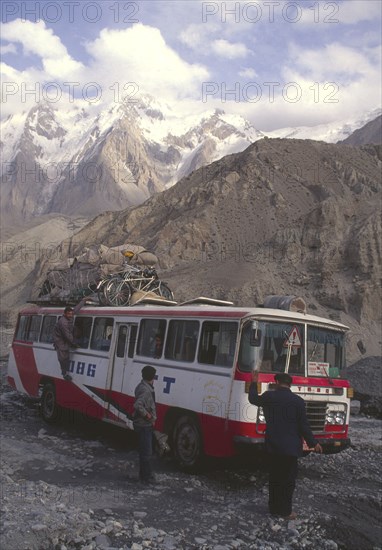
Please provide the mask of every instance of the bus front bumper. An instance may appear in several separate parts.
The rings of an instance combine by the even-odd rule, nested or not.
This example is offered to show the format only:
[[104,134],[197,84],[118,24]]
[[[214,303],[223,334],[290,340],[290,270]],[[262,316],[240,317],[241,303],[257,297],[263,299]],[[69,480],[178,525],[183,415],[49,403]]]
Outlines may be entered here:
[[[334,454],[342,451],[350,446],[351,442],[350,438],[339,439],[327,438],[317,438],[317,440],[323,448],[323,454]],[[234,443],[237,448],[244,450],[243,447],[248,449],[250,447],[255,448],[259,450],[264,450],[264,438],[254,438],[243,436],[238,435],[233,438]],[[307,451],[303,454],[309,454],[310,451]]]

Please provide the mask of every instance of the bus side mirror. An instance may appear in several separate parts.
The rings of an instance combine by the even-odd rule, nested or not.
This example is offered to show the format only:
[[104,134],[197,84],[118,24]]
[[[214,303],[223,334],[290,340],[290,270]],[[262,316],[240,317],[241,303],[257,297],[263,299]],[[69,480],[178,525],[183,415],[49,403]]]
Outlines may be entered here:
[[259,347],[261,343],[261,330],[258,329],[258,325],[256,321],[254,321],[251,323],[250,344],[251,346],[255,347]]

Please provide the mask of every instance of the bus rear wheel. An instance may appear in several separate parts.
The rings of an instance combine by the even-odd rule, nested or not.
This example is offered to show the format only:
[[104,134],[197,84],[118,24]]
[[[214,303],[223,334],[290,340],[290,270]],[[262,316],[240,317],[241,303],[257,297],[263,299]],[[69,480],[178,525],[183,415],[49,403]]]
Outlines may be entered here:
[[181,416],[175,423],[173,434],[173,448],[176,460],[182,468],[190,471],[194,471],[200,467],[203,459],[203,450],[202,439],[199,426],[197,420],[191,416]]
[[41,414],[44,420],[48,423],[55,423],[59,421],[60,413],[61,409],[57,404],[55,387],[53,383],[46,383],[44,386],[41,398]]

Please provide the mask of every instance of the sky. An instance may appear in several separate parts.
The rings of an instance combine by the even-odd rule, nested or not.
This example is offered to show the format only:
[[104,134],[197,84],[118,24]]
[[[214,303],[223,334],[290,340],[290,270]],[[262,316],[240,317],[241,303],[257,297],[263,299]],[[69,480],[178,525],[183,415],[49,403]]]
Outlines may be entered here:
[[168,105],[178,113],[186,115],[218,108],[244,116],[258,129],[266,131],[292,126],[309,126],[348,119],[381,106],[381,18],[382,4],[381,0],[293,1],[282,0],[246,1],[157,0],[136,1],[114,0],[83,1],[69,0],[11,1],[3,0],[1,6],[1,118],[20,112],[45,99],[56,108],[69,109],[76,104],[95,111],[123,101],[135,101],[139,94],[145,93]]

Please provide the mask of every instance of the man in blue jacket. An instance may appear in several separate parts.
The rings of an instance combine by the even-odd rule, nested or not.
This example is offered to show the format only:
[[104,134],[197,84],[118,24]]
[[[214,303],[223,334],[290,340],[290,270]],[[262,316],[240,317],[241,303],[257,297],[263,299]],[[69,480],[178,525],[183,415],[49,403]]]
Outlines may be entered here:
[[269,510],[271,514],[283,517],[287,519],[296,519],[296,514],[292,510],[292,500],[297,474],[297,458],[303,455],[303,437],[310,448],[322,454],[322,446],[315,440],[307,419],[304,400],[291,392],[292,377],[286,373],[279,373],[275,375],[275,390],[267,391],[260,396],[257,390],[258,372],[253,372],[252,377],[252,383],[249,390],[249,402],[254,405],[263,407],[266,423],[265,446],[269,459]]

